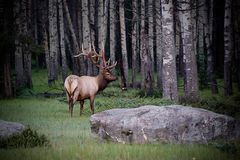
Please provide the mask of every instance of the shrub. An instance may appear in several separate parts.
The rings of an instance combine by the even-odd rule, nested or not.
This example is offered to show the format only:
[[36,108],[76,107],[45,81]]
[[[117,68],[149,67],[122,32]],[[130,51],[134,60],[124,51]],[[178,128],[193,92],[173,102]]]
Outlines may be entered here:
[[35,131],[34,131],[29,128],[28,128],[22,132],[22,133],[18,135],[14,135],[6,139],[0,139],[0,148],[13,148],[24,147],[24,148],[40,146],[47,146],[49,145],[49,141],[45,135],[40,135]]
[[179,103],[183,105],[190,105],[194,107],[204,108],[218,113],[229,115],[235,117],[239,117],[240,115],[240,94],[236,94],[234,95],[229,97],[225,97],[220,95],[212,96],[203,96],[196,101],[192,101],[183,97],[181,97]]

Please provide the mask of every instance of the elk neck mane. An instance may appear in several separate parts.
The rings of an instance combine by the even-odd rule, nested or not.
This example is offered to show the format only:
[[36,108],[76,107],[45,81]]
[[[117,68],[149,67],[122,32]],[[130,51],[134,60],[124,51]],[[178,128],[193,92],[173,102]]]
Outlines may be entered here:
[[105,79],[104,78],[102,74],[100,72],[96,77],[97,83],[99,87],[99,91],[104,90],[109,82]]

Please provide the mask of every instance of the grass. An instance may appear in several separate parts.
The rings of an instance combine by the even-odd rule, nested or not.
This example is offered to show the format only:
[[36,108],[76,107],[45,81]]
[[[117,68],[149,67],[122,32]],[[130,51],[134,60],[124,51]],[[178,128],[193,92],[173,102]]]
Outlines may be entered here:
[[202,145],[184,145],[162,144],[131,145],[126,145],[111,143],[104,143],[99,141],[91,136],[89,124],[89,118],[90,112],[88,108],[86,108],[85,113],[82,117],[79,117],[79,108],[75,107],[73,118],[70,119],[66,103],[56,99],[36,98],[19,98],[21,99],[7,100],[1,100],[0,115],[2,119],[10,121],[17,121],[29,126],[40,134],[44,134],[49,140],[51,145],[47,146],[30,148],[0,149],[0,159],[90,159],[117,159],[121,160],[123,159],[127,160],[155,159],[208,159],[234,159],[236,155],[227,152],[223,152],[212,145],[208,146]]
[[[8,149],[4,148],[0,149],[0,158],[5,160],[10,159],[51,159],[74,159],[93,160],[97,159],[106,160],[147,160],[158,160],[156,159],[165,160],[206,160],[213,159],[234,160],[240,158],[240,150],[239,143],[237,142],[229,146],[216,144],[208,145],[200,145],[194,144],[190,145],[170,144],[154,144],[136,145],[138,144],[128,145],[118,144],[109,142],[105,143],[93,138],[91,134],[89,120],[91,114],[88,100],[85,104],[84,115],[80,117],[79,114],[79,104],[75,104],[73,116],[71,119],[68,112],[68,108],[65,97],[61,97],[44,98],[36,94],[49,90],[54,93],[56,92],[61,93],[61,82],[56,83],[53,89],[49,89],[47,86],[46,81],[40,78],[45,72],[41,70],[33,73],[34,81],[34,87],[31,91],[36,95],[34,96],[28,92],[30,91],[24,89],[20,97],[10,100],[0,100],[0,119],[22,123],[34,130],[40,135],[45,135],[50,144],[49,146],[33,147],[23,148],[25,147],[14,148]],[[135,107],[146,104],[163,105],[172,104],[169,101],[154,97],[145,97],[139,94],[139,90],[130,89],[126,92],[122,92],[118,86],[118,82],[115,82],[98,95],[95,100],[95,106],[96,112],[118,107],[121,108]],[[229,150],[232,146],[234,150]],[[207,99],[202,96],[205,101]],[[232,99],[228,100],[232,102]]]

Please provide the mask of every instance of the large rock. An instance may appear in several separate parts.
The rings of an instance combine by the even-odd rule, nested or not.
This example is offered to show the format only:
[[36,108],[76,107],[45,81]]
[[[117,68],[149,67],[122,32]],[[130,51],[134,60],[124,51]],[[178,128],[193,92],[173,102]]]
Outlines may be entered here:
[[19,123],[13,122],[9,122],[1,120],[0,121],[0,139],[5,139],[11,136],[22,133],[25,129],[26,127],[23,125]]
[[92,115],[90,119],[92,133],[100,138],[123,143],[147,143],[151,142],[172,143],[207,143],[211,140],[221,139],[232,140],[240,137],[240,122],[231,117],[215,113],[204,109],[188,107],[178,105],[162,106],[149,106],[151,105],[130,109],[114,109],[108,110]]

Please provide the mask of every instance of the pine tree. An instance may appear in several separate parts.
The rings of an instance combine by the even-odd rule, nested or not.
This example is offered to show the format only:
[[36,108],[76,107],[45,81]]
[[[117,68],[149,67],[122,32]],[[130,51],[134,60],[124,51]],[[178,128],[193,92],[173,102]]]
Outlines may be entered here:
[[189,99],[191,101],[196,101],[198,98],[198,80],[197,67],[195,51],[195,42],[193,38],[193,30],[191,10],[191,4],[190,0],[184,1],[179,0],[180,9],[179,14],[180,12],[181,27],[182,37],[183,47],[184,67],[184,84],[185,98]]
[[161,0],[162,20],[162,51],[163,57],[162,76],[163,92],[163,96],[164,98],[176,101],[178,100],[177,85],[176,64],[175,46],[174,41],[173,20],[173,15],[171,11],[173,10],[173,5],[172,0],[167,1],[163,0]]
[[120,0],[119,3],[119,7],[120,23],[121,40],[122,62],[123,74],[123,76],[122,74],[123,80],[122,85],[123,88],[127,88],[128,86],[128,58],[127,53],[126,36],[126,30],[125,17],[124,0]]
[[232,32],[231,15],[231,8],[232,0],[226,0],[225,3],[225,7],[224,24],[224,95],[227,96],[231,95],[232,93],[232,88],[231,67],[232,61],[231,57],[232,57],[233,46],[232,42],[233,42],[232,36]]
[[59,67],[58,60],[58,49],[59,45],[58,38],[57,18],[57,0],[50,0],[49,3],[49,13],[48,17],[49,21],[49,50],[48,54],[50,54],[45,58],[48,58],[48,84],[51,86],[58,78],[58,65]]

